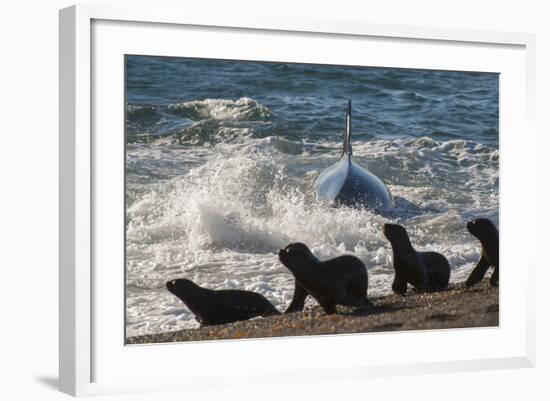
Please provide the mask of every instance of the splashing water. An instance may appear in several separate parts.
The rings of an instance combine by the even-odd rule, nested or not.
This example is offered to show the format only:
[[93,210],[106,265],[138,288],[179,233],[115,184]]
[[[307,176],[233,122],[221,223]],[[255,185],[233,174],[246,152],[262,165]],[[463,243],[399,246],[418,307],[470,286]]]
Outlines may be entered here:
[[[349,208],[331,208],[315,202],[311,195],[310,184],[315,173],[338,157],[338,145],[334,143],[334,150],[317,155],[308,146],[296,142],[281,146],[282,138],[252,139],[240,144],[213,146],[202,157],[207,161],[196,166],[190,163],[185,173],[159,182],[134,185],[142,195],[129,204],[127,212],[127,255],[129,326],[134,334],[196,326],[192,316],[178,300],[163,289],[168,279],[185,276],[211,289],[240,288],[262,293],[282,311],[292,297],[293,279],[276,257],[276,250],[295,240],[307,243],[321,260],[348,253],[357,255],[369,267],[369,295],[381,295],[389,291],[393,274],[390,248],[380,229],[387,219],[369,211]],[[463,141],[438,143],[428,139],[410,141],[370,141],[355,148],[358,158],[368,160],[368,165],[387,182],[393,194],[413,204],[405,203],[399,222],[407,227],[413,242],[419,249],[433,249],[446,255],[452,264],[454,281],[462,279],[479,255],[477,241],[463,230],[465,221],[478,214],[498,217],[498,194],[494,189],[498,174],[498,152]],[[140,152],[139,164],[162,148],[166,155],[162,160],[183,159],[194,151],[182,146],[143,145],[130,148],[129,155]],[[160,175],[170,175],[170,162],[166,167],[154,166]],[[301,146],[304,152],[297,157],[292,153]],[[278,149],[293,149],[291,155]],[[129,175],[133,172],[130,162]]]

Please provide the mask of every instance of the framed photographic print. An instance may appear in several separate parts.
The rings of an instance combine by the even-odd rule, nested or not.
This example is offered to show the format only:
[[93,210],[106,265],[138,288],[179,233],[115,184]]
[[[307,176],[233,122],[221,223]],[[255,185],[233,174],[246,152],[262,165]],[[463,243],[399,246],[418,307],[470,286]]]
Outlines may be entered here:
[[[60,180],[61,184],[60,339],[60,390],[75,395],[204,388],[244,384],[246,379],[291,381],[297,372],[307,381],[348,376],[359,379],[378,375],[531,366],[534,362],[534,299],[530,257],[517,251],[531,246],[518,232],[530,229],[534,210],[523,187],[534,183],[531,124],[534,38],[530,35],[269,18],[217,18],[139,9],[76,6],[60,11]],[[194,363],[182,366],[179,357]],[[296,363],[285,363],[291,353]]]

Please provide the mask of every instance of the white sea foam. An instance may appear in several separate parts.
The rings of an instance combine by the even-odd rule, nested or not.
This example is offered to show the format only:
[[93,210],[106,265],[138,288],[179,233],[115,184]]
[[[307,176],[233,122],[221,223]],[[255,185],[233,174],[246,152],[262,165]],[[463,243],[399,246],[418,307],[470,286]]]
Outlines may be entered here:
[[[346,253],[357,255],[369,270],[369,295],[374,296],[389,293],[393,274],[391,249],[380,228],[388,219],[364,210],[345,208],[329,208],[314,202],[310,189],[312,176],[338,159],[341,145],[337,143],[322,143],[323,152],[315,145],[274,137],[224,143],[199,148],[173,144],[132,145],[128,147],[127,270],[127,335],[134,335],[193,327],[197,325],[188,309],[175,297],[165,290],[165,282],[176,277],[188,277],[198,284],[213,289],[239,288],[263,293],[279,310],[283,311],[292,298],[293,278],[276,257],[277,250],[291,241],[305,242],[321,260]],[[479,214],[493,218],[498,225],[498,151],[474,142],[461,140],[441,142],[426,137],[412,140],[375,140],[354,144],[354,156],[388,183],[403,212],[400,223],[407,227],[413,243],[419,250],[428,249],[442,252],[452,264],[452,281],[462,281],[479,256],[478,242],[465,231],[465,221]],[[234,116],[246,109],[248,100],[210,105],[207,101],[185,107],[193,107],[209,116],[224,116],[230,108]]]
[[261,119],[267,118],[272,115],[270,110],[255,100],[247,97],[243,97],[236,100],[226,99],[215,99],[193,100],[169,105],[168,108],[173,114],[204,119],[229,120],[250,120],[254,117]]

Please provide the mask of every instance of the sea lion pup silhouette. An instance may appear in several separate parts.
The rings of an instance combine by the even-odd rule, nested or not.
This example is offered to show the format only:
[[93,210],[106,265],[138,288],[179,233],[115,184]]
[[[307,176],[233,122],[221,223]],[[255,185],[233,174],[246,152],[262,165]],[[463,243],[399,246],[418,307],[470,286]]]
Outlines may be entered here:
[[393,262],[395,273],[392,289],[396,294],[405,294],[407,290],[407,284],[411,284],[416,290],[424,292],[429,292],[441,290],[447,288],[450,276],[450,266],[448,261],[442,254],[435,252],[419,252],[414,249],[405,228],[397,224],[384,224],[384,234],[391,244],[393,251]]
[[195,316],[196,320],[202,325],[215,325],[250,319],[257,316],[268,316],[281,314],[264,296],[253,292],[238,290],[213,290],[204,288],[197,285],[190,280],[186,279],[176,279],[167,282],[166,286],[169,291],[183,301]]
[[303,310],[306,297],[310,295],[316,300],[327,314],[336,313],[336,305],[364,307],[372,304],[367,300],[368,279],[367,270],[362,262],[353,255],[343,255],[327,261],[321,261],[315,257],[308,247],[302,243],[292,243],[279,251],[278,255],[281,262],[295,276],[295,291],[293,299],[285,313]]
[[490,284],[496,287],[499,283],[499,234],[498,230],[490,220],[485,218],[480,218],[467,223],[467,228],[470,233],[480,240],[482,247],[481,257],[466,282],[466,286],[471,286],[481,281],[491,265],[495,268],[490,279]]

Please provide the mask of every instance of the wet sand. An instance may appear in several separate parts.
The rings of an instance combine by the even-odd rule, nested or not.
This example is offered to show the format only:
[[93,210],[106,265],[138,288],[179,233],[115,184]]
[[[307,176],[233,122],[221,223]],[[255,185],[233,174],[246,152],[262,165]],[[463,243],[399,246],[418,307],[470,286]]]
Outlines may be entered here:
[[199,328],[132,337],[127,338],[127,344],[140,344],[212,340],[294,336],[412,330],[499,326],[499,294],[498,287],[491,287],[487,279],[478,285],[468,289],[461,283],[453,285],[446,291],[436,293],[420,294],[409,291],[406,296],[391,295],[371,299],[374,306],[364,310],[356,310],[349,308],[338,308],[338,314],[326,315],[319,306],[307,308],[304,312],[300,312],[265,318],[260,318],[216,326],[208,326]]

